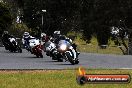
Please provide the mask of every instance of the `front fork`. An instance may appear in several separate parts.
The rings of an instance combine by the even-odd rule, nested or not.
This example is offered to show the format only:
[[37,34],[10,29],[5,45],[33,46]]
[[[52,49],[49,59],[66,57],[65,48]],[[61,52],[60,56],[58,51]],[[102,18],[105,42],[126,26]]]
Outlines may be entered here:
[[78,56],[77,57],[77,53],[73,47],[70,47],[69,51],[64,52],[66,53],[66,52],[70,53],[70,54],[73,58],[75,61]]
[[67,57],[66,53],[69,53],[71,57],[72,57],[74,61],[78,58],[77,57],[75,50],[73,50],[75,49],[64,52],[64,55],[63,55],[66,61],[68,61],[68,57]]

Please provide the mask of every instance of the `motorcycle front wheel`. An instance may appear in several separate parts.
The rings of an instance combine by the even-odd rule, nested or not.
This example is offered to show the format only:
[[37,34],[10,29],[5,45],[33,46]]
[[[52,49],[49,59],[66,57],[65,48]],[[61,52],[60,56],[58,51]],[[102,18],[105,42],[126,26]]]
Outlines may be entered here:
[[75,60],[73,60],[73,58],[68,51],[67,53],[66,51],[66,56],[71,64],[74,65],[75,63],[76,65]]
[[43,58],[43,56],[44,55],[40,54],[40,57]]
[[79,62],[79,60],[77,60],[76,59],[75,64],[78,64]]
[[17,50],[19,53],[22,53],[22,50],[18,45]]
[[39,58],[39,57],[42,58],[43,58],[43,57],[42,53],[38,53],[37,55],[36,53],[36,57]]
[[58,62],[63,62],[63,58],[58,58]]

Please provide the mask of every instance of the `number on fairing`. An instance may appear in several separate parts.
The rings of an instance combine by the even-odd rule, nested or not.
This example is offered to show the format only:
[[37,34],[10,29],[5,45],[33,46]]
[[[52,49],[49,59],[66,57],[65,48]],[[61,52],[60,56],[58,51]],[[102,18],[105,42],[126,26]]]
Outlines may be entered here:
[[53,46],[52,48],[51,43],[48,48],[50,50],[52,50]]

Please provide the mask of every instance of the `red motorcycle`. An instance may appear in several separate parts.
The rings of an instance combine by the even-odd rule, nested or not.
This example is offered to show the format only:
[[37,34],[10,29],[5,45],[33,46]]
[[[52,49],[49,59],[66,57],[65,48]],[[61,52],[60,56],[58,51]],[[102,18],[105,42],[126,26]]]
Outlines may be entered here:
[[43,46],[39,43],[39,39],[34,38],[34,39],[29,40],[30,44],[29,44],[31,48],[31,53],[35,55],[39,58],[39,57],[43,58],[42,49],[43,51]]
[[42,45],[38,45],[32,48],[32,53],[38,57],[39,59],[39,57],[43,58],[42,50],[42,48],[43,50]]

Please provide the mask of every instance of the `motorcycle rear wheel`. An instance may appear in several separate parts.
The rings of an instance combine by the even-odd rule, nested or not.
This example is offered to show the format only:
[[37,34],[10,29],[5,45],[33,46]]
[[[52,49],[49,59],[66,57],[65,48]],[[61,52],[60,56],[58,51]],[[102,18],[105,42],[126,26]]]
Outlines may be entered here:
[[63,62],[63,58],[58,58],[58,62]]
[[22,50],[19,46],[18,48],[18,52],[21,53],[22,53]]

